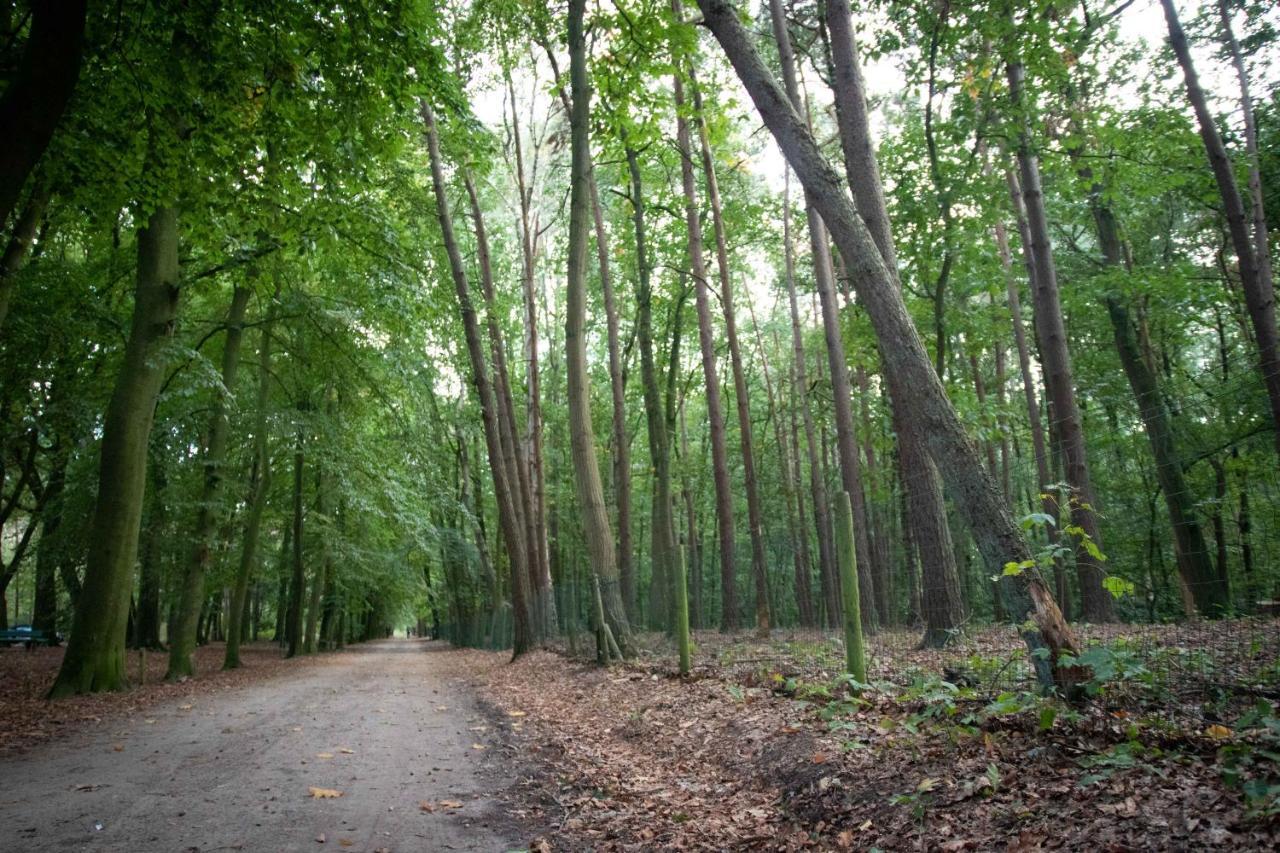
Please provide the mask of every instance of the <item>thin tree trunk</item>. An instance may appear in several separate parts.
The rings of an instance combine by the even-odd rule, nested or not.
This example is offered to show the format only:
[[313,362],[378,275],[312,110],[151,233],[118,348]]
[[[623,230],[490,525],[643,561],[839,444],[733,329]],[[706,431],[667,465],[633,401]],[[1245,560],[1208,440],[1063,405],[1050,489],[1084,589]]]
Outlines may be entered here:
[[669,622],[671,601],[666,591],[671,579],[675,547],[671,493],[670,446],[663,413],[663,406],[653,349],[651,269],[648,254],[644,200],[638,154],[628,143],[624,134],[623,143],[627,157],[637,261],[636,314],[637,341],[640,349],[642,385],[651,462],[653,468],[650,531],[652,568],[649,601],[649,621],[651,626],[666,626]]
[[233,392],[239,368],[239,353],[248,301],[252,291],[236,286],[227,315],[221,374],[221,388],[215,391],[207,442],[202,462],[203,480],[194,533],[194,547],[184,572],[176,623],[170,635],[170,653],[166,680],[177,680],[195,676],[194,656],[199,608],[205,596],[205,580],[212,562],[212,552],[223,485],[226,449],[230,427],[226,395]]
[[18,272],[26,261],[41,225],[50,197],[49,186],[37,177],[37,182],[14,225],[0,262],[0,329],[2,329],[10,306]]
[[[1051,404],[1051,414],[1063,453],[1067,483],[1071,486],[1070,512],[1072,524],[1081,531],[1075,549],[1077,573],[1081,587],[1082,617],[1089,622],[1111,622],[1115,617],[1112,597],[1102,585],[1105,572],[1085,540],[1086,536],[1099,551],[1103,546],[1098,525],[1082,426],[1076,399],[1071,359],[1061,307],[1038,160],[1032,149],[1028,124],[1024,117],[1017,142],[1017,158],[1021,172],[1022,190],[1034,259],[1034,315],[1044,368],[1044,380]],[[1012,61],[1007,67],[1011,103],[1016,112],[1024,108],[1024,70],[1020,61]]]
[[288,609],[285,623],[287,646],[286,657],[294,657],[303,651],[303,604],[305,581],[305,571],[303,557],[303,525],[304,521],[303,490],[304,447],[302,432],[299,428],[294,449],[291,573],[289,588]]
[[694,72],[691,67],[689,73],[701,152],[701,156],[716,243],[716,254],[720,288],[720,299],[725,325],[735,396],[752,553],[752,574],[754,581],[756,630],[763,635],[768,635],[770,624],[762,510],[759,484],[755,468],[753,429],[750,412],[750,403],[738,337],[726,236],[719,191],[701,97]]
[[[706,267],[703,255],[703,244],[689,127],[685,114],[682,61],[677,60],[673,81],[677,119],[677,144],[681,157],[681,173],[689,260],[693,282],[711,449],[716,512],[719,536],[721,580],[721,631],[729,632],[738,629],[738,609],[736,589],[735,528],[733,513],[733,496],[728,473],[727,444],[710,307]],[[673,8],[679,17],[679,3],[673,1]]]
[[171,336],[178,309],[178,212],[172,205],[161,205],[150,214],[145,227],[138,232],[138,267],[132,323],[122,363],[103,424],[97,501],[93,516],[85,579],[65,657],[49,698],[57,698],[73,694],[123,689],[127,682],[124,658],[126,628],[146,479],[148,443],[156,401],[164,375],[163,349]]
[[[615,548],[605,504],[595,448],[585,334],[587,245],[588,241],[590,155],[589,140],[590,92],[586,64],[583,24],[585,0],[570,0],[568,18],[568,39],[570,55],[570,80],[573,102],[570,118],[571,138],[571,177],[566,288],[565,346],[567,375],[569,426],[575,488],[582,517],[584,535],[597,583],[596,592],[605,626],[623,655],[630,655],[632,642],[630,626],[620,589]],[[608,659],[608,643],[601,643],[598,653]]]

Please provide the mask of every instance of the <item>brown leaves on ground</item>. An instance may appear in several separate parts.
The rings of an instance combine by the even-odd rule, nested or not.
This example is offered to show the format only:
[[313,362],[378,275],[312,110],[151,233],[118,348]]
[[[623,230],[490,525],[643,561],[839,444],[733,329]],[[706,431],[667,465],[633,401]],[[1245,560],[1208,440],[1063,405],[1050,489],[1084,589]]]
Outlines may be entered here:
[[335,799],[344,796],[344,792],[340,790],[327,788],[315,787],[313,786],[308,789],[310,797],[314,799]]
[[[537,762],[517,788],[519,815],[552,824],[555,849],[666,850],[906,850],[1116,850],[1238,848],[1272,849],[1280,837],[1275,824],[1246,820],[1239,793],[1225,786],[1215,765],[1213,735],[1144,746],[1137,761],[1105,759],[1127,741],[1126,722],[1099,711],[1078,725],[1039,732],[1034,720],[1000,718],[981,728],[911,722],[920,709],[881,697],[828,721],[817,709],[764,688],[743,687],[711,678],[688,682],[633,666],[604,669],[583,666],[548,652],[534,652],[490,675],[483,689],[510,760]],[[528,713],[519,723],[507,719],[513,708]]]
[[[134,714],[159,702],[189,699],[178,707],[186,713],[201,713],[197,699],[203,694],[231,690],[324,661],[323,656],[284,660],[277,647],[269,643],[241,645],[242,666],[236,670],[221,671],[226,646],[218,642],[198,648],[194,657],[198,677],[174,684],[162,681],[169,660],[165,652],[129,650],[126,657],[126,670],[134,686],[123,692],[70,697],[49,703],[44,698],[60,667],[65,648],[0,648],[0,752],[31,746],[88,725],[100,725],[113,716]],[[145,684],[138,682],[145,663]]]

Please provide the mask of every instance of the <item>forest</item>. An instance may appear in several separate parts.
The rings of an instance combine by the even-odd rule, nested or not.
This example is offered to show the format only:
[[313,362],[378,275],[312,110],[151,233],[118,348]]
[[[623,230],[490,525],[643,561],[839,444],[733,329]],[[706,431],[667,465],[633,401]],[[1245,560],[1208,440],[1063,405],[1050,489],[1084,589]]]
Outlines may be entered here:
[[[1265,0],[448,0],[116,0],[9,1],[0,14],[0,645],[0,774],[9,742],[43,750],[29,733],[217,690],[269,690],[346,665],[434,686],[467,671],[485,683],[450,700],[507,740],[473,745],[507,779],[555,769],[565,786],[512,793],[523,821],[502,831],[531,849],[1042,849],[1053,821],[1085,816],[1120,849],[1271,845],[1280,831],[1280,357],[1268,215],[1280,210],[1280,10]],[[741,733],[755,724],[807,740],[775,749]],[[871,762],[881,768],[865,795],[850,788]],[[757,764],[723,752],[745,736]],[[1025,797],[1059,803],[1033,820]],[[632,773],[661,765],[646,789]]]

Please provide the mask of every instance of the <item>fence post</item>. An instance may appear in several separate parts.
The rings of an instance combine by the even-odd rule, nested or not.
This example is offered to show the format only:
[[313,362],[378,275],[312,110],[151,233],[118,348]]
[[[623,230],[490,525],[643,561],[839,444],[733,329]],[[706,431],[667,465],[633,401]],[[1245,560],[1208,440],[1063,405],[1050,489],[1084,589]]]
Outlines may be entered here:
[[859,682],[866,682],[867,677],[860,609],[860,603],[851,501],[849,492],[841,492],[836,505],[836,529],[838,566],[841,580],[846,659],[846,671]]

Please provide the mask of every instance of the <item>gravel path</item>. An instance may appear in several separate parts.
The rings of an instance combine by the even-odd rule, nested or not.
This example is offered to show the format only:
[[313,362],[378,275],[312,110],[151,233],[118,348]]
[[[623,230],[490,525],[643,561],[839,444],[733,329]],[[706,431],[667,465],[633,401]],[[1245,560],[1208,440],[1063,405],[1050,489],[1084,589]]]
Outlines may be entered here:
[[[187,851],[243,850],[248,851],[503,851],[519,846],[520,829],[502,817],[500,804],[489,795],[507,783],[484,767],[486,725],[464,681],[475,658],[423,641],[389,640],[330,655],[288,676],[226,693],[162,705],[22,754],[0,759],[0,850]],[[313,798],[311,787],[343,792],[339,798]]]

